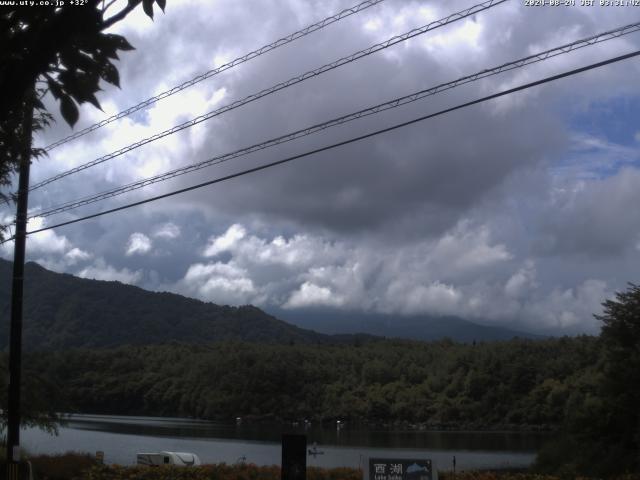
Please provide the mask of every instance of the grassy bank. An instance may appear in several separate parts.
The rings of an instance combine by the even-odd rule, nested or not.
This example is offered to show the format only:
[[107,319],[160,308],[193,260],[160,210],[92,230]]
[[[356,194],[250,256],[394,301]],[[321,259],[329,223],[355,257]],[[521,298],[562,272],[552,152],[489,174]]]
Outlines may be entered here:
[[[280,466],[231,465],[219,464],[217,465],[207,465],[191,468],[164,466],[151,468],[147,467],[131,467],[109,466],[95,467],[85,472],[83,479],[90,480],[123,480],[127,479],[144,480],[280,480]],[[362,473],[358,469],[345,468],[323,469],[315,467],[308,467],[307,472],[307,480],[362,480]]]
[[[280,466],[235,465],[218,464],[192,467],[161,466],[157,467],[106,465],[99,465],[91,455],[75,453],[68,453],[60,455],[45,455],[33,456],[29,458],[33,468],[34,480],[280,480]],[[308,467],[307,472],[307,480],[361,480],[362,475],[358,469],[344,468],[325,469],[314,467]],[[0,466],[0,478],[3,478],[6,466],[1,461]]]
[[[90,454],[70,453],[60,455],[47,455],[31,456],[29,460],[33,466],[34,480],[280,480],[280,466],[258,466],[250,464],[236,465],[219,464],[194,467],[161,466],[157,467],[106,465],[100,465]],[[564,475],[545,475],[524,471],[466,471],[454,473],[449,471],[439,472],[439,480],[567,480],[572,479],[587,480],[587,478]],[[352,468],[339,468],[327,469],[315,467],[307,467],[307,480],[362,480],[362,472]],[[608,480],[640,480],[640,474],[612,477]],[[0,478],[4,478],[5,462],[0,462]]]
[[[32,469],[34,476],[34,480],[72,480],[84,478],[84,473],[98,465],[94,457],[85,453],[80,453],[68,452],[68,453],[57,455],[41,455],[35,456],[24,454],[24,459],[31,463]],[[0,479],[3,479],[6,469],[6,461],[4,453],[0,457]]]
[[[515,472],[506,470],[502,471],[467,471],[455,473],[449,472],[439,472],[439,480],[567,480],[571,479],[580,480],[595,480],[588,477],[538,474],[531,472]],[[621,476],[607,477],[610,480],[640,480],[640,474],[630,474]]]

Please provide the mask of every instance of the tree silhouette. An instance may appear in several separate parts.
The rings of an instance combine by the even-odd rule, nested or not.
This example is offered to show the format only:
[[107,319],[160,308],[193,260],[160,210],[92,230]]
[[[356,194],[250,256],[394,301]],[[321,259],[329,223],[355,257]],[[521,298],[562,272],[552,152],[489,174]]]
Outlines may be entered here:
[[[46,127],[51,118],[40,99],[49,92],[58,101],[61,115],[71,127],[77,122],[79,115],[77,105],[88,102],[100,109],[99,103],[95,95],[100,89],[101,80],[116,87],[120,84],[118,70],[113,62],[118,59],[118,52],[134,49],[123,36],[104,32],[123,19],[140,4],[148,16],[152,18],[154,2],[164,11],[166,0],[129,0],[126,6],[114,12],[115,1],[88,0],[84,6],[70,5],[59,7],[20,7],[0,12],[0,186],[10,186],[12,174],[17,171],[21,152],[31,139],[24,132],[24,110],[27,104],[34,104],[34,129]],[[42,154],[42,150],[33,150],[32,157]]]
[[594,317],[603,323],[598,343],[600,353],[592,359],[591,374],[585,376],[570,392],[565,410],[564,433],[540,451],[537,463],[541,471],[548,473],[561,473],[565,476],[582,475],[604,477],[640,471],[640,286],[631,283],[626,291],[616,293],[615,298],[603,302],[603,313]]
[[602,436],[608,439],[609,449],[615,449],[615,456],[621,471],[640,472],[640,286],[630,283],[627,291],[617,293],[615,300],[608,300],[603,303],[604,310],[602,315],[596,315],[597,319],[603,322],[601,338],[605,351],[602,386],[607,408],[607,432],[603,432]]
[[[86,4],[55,7],[28,6],[0,11],[0,186],[11,186],[13,174],[20,170],[21,178],[28,180],[28,164],[34,156],[42,155],[44,151],[32,148],[32,131],[46,127],[52,118],[41,100],[49,92],[58,102],[62,116],[72,127],[79,118],[78,105],[87,102],[100,109],[100,105],[95,95],[102,81],[119,87],[119,73],[113,61],[118,59],[118,52],[134,49],[124,37],[104,32],[141,4],[146,14],[152,18],[154,2],[164,11],[166,0],[131,0],[117,12],[113,13],[116,1],[86,0]],[[30,399],[46,399],[47,395],[24,396],[27,400],[22,410],[22,423],[35,422],[47,429],[56,418],[55,412],[43,411],[44,407],[34,402],[29,405]],[[20,385],[20,376],[13,377],[15,372],[20,372],[20,336],[13,337],[15,317],[12,317],[11,349],[17,348],[17,368],[11,367],[11,385]],[[29,392],[50,390],[41,377],[30,375],[27,380],[35,382]],[[16,389],[10,391],[9,407],[20,413],[19,396]],[[26,194],[19,209],[18,216],[26,216]],[[7,445],[11,447],[12,425],[10,421]],[[21,329],[19,312],[16,331]],[[0,240],[7,227],[0,228]],[[8,411],[3,403],[2,414]],[[21,246],[24,253],[24,233]],[[16,278],[21,278],[21,273],[14,273]],[[20,292],[15,298],[22,301]],[[5,201],[9,196],[1,194]]]

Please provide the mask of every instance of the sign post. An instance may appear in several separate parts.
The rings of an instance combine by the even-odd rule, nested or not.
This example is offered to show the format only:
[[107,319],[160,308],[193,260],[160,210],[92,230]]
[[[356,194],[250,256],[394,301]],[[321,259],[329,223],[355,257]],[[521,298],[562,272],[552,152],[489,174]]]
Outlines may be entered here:
[[307,448],[306,435],[282,434],[282,452],[281,475],[281,480],[306,480],[306,468]]
[[433,474],[433,466],[431,460],[427,459],[413,459],[401,458],[397,459],[379,458],[369,458],[368,465],[368,475],[365,475],[364,480],[437,480]]

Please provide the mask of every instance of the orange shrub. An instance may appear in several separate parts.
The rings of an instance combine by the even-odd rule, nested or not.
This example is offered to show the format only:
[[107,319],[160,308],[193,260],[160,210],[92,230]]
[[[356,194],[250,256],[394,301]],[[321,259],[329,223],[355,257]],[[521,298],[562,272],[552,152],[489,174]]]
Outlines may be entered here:
[[68,452],[64,454],[54,455],[44,455],[34,456],[29,458],[33,468],[35,478],[39,480],[67,480],[78,477],[81,477],[83,472],[96,465],[96,459],[88,454],[84,454]]
[[[116,466],[97,466],[85,472],[82,476],[82,480],[280,480],[280,467],[276,466],[237,465],[216,464],[190,468],[171,466],[147,467],[141,466],[128,467]],[[326,469],[315,467],[308,467],[307,474],[307,480],[361,480],[362,476],[361,472],[355,469],[344,468]]]

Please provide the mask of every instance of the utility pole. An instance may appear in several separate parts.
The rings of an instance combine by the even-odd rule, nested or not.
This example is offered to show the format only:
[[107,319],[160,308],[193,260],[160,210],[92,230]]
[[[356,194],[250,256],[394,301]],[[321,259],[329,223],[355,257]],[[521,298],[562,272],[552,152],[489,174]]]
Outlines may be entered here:
[[19,479],[20,443],[20,424],[21,416],[20,407],[22,332],[23,300],[23,285],[26,239],[26,233],[32,136],[33,108],[33,96],[36,90],[32,88],[27,92],[23,106],[22,133],[24,143],[20,161],[17,200],[16,227],[15,233],[11,307],[9,370],[7,432],[7,476],[9,480]]

